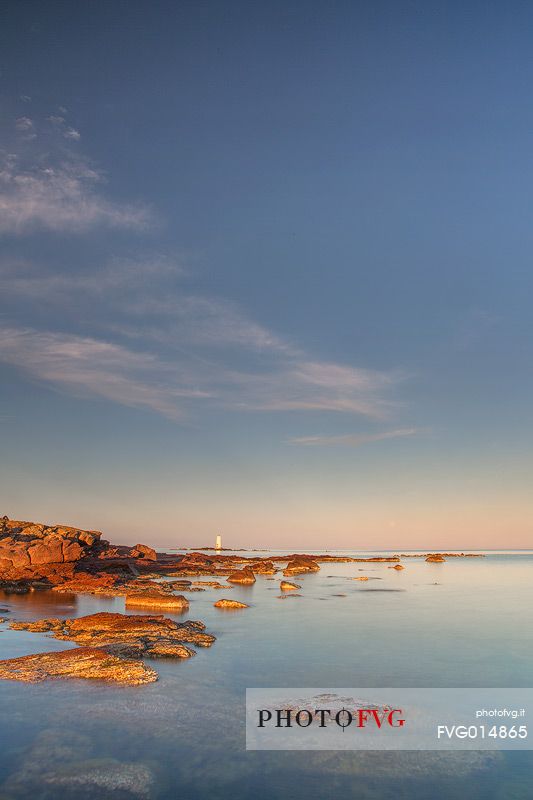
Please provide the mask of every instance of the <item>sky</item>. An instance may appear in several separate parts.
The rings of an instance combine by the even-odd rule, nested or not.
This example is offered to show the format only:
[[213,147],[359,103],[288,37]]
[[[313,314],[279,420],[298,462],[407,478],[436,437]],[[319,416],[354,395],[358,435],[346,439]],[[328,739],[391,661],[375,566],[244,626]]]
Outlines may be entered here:
[[533,190],[533,7],[524,2],[225,2],[7,2],[0,14],[0,513],[16,518],[102,530],[111,541],[171,547],[209,545],[219,533],[227,547],[484,549],[533,547],[533,345],[532,298]]

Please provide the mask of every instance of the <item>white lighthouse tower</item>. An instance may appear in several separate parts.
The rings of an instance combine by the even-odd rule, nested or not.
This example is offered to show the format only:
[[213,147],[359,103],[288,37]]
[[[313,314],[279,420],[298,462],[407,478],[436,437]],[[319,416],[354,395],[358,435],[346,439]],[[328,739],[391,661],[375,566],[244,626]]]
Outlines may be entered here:
[[222,548],[222,539],[221,535],[217,535],[216,537],[215,546],[215,550],[220,551]]

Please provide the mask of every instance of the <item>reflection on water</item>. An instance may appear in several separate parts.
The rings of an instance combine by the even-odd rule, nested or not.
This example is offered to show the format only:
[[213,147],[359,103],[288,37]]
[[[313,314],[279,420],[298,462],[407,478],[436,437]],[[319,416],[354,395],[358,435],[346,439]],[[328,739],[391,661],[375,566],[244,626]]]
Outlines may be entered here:
[[[275,797],[318,800],[338,794],[370,800],[409,799],[531,800],[533,780],[533,757],[527,753],[286,753],[246,752],[244,737],[244,692],[247,686],[531,686],[533,662],[533,631],[531,623],[533,555],[500,555],[436,564],[407,560],[404,572],[388,569],[388,564],[325,564],[319,573],[296,577],[303,596],[281,602],[278,582],[259,576],[255,586],[191,593],[188,617],[202,619],[218,640],[186,662],[158,661],[159,682],[140,688],[122,688],[82,681],[50,682],[34,685],[0,681],[0,797],[60,800],[91,798],[228,798],[260,800]],[[0,596],[0,606],[11,608],[7,617],[30,620],[48,616],[77,616],[102,610],[124,612],[124,599],[42,593]],[[6,625],[0,626],[0,645],[2,658],[73,646],[41,634],[9,631]],[[247,602],[252,607],[230,616],[212,607],[223,596]],[[360,574],[381,579],[375,584],[350,580]]]

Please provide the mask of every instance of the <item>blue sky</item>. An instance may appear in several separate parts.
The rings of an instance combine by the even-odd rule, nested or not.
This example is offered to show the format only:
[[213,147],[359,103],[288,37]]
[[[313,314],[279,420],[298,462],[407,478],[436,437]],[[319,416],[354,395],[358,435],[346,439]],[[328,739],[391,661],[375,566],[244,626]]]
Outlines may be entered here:
[[0,368],[1,506],[9,516],[99,528],[116,541],[142,540],[168,546],[206,544],[220,531],[229,545],[470,547],[531,546],[532,296],[532,9],[523,3],[155,3],[116,2],[87,5],[4,3],[0,37],[0,299]]

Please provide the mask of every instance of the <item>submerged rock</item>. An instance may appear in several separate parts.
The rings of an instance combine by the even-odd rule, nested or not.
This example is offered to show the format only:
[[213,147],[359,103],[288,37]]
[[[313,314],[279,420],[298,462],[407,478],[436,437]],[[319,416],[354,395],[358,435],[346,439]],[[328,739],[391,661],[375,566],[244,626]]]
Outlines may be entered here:
[[154,787],[154,778],[150,769],[144,765],[135,763],[121,762],[110,758],[108,759],[89,759],[65,766],[52,772],[46,771],[42,778],[42,784],[51,788],[56,786],[62,797],[65,791],[71,791],[70,797],[91,797],[103,800],[114,798],[151,798]]
[[361,581],[367,581],[369,580],[368,576],[356,576],[358,577],[353,577],[352,580]]
[[140,685],[156,681],[158,676],[156,672],[141,661],[128,658],[118,657],[96,647],[82,647],[63,651],[36,654],[0,661],[0,679],[8,679],[29,682],[39,682],[49,678],[71,678],[98,679],[126,685]]
[[224,609],[241,609],[250,607],[246,604],[238,601],[227,599],[222,599],[214,603],[214,607]]

